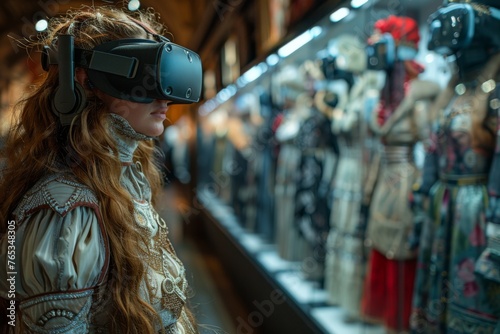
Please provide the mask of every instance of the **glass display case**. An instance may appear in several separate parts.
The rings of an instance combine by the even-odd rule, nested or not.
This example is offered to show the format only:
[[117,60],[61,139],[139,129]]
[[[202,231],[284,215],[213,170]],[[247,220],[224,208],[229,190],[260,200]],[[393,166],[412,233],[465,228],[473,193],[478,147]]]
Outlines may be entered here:
[[[419,246],[415,239],[418,229],[415,192],[422,183],[425,154],[437,115],[432,107],[456,70],[452,57],[445,58],[427,49],[430,16],[444,3],[440,0],[402,1],[382,0],[355,0],[340,2],[333,11],[284,41],[200,107],[197,149],[197,199],[212,225],[226,239],[222,257],[235,258],[230,264],[254,302],[255,312],[239,322],[241,333],[262,326],[274,316],[279,323],[270,328],[286,330],[289,322],[298,327],[288,332],[360,333],[407,332],[418,301],[427,291],[418,291],[417,267]],[[275,317],[285,303],[290,314],[295,314],[305,327],[296,324],[297,319]],[[251,287],[261,280],[269,286],[265,294]],[[247,274],[248,266],[255,268],[255,273]]]

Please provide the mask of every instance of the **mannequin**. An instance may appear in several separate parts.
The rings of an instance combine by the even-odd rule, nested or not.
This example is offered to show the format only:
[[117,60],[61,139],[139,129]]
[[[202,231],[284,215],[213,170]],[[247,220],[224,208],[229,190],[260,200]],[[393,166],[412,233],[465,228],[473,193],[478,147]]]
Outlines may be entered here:
[[325,288],[328,292],[328,303],[340,305],[346,312],[346,321],[358,320],[366,265],[366,251],[363,244],[366,221],[366,209],[369,203],[364,201],[363,185],[366,181],[365,163],[363,154],[366,131],[366,123],[364,117],[367,99],[377,97],[377,78],[373,71],[365,71],[367,62],[364,44],[354,35],[342,35],[335,41],[337,53],[333,66],[336,70],[323,67],[328,78],[328,92],[334,91],[338,101],[334,107],[324,102],[328,95],[325,90],[318,92],[315,97],[316,108],[329,110],[332,120],[332,132],[337,138],[339,149],[338,163],[334,179],[333,200],[330,221],[330,230],[327,242],[325,281]]
[[[326,241],[330,227],[329,221],[330,207],[328,200],[329,191],[331,188],[335,171],[338,148],[336,140],[331,131],[331,115],[320,110],[314,105],[315,89],[311,89],[298,98],[307,114],[294,141],[301,152],[301,158],[298,171],[297,186],[297,192],[295,198],[295,222],[301,236],[306,242],[308,247],[303,267],[305,277],[317,283],[321,288],[324,284],[324,268],[326,252]],[[307,60],[301,67],[305,74],[307,87],[314,87],[314,83],[324,79],[317,63]]]
[[[258,196],[258,175],[261,169],[261,159],[262,161],[261,149],[256,142],[259,137],[258,134],[259,128],[262,126],[263,120],[260,114],[260,105],[258,97],[254,91],[243,94],[236,99],[236,106],[238,111],[244,115],[243,120],[243,130],[249,141],[248,146],[241,152],[246,160],[247,168],[246,174],[244,174],[245,185],[240,193],[241,198],[246,207],[246,214],[244,224],[248,231],[257,233],[262,232],[260,227],[257,226]],[[261,221],[260,223],[265,223]]]
[[[500,292],[499,205],[498,198],[500,191],[498,140],[498,110],[500,62],[500,45],[495,34],[488,35],[500,25],[500,16],[496,15],[498,5],[496,1],[478,1],[471,4],[451,2],[431,16],[431,35],[429,43],[430,48],[446,56],[455,54],[457,71],[436,105],[436,125],[425,159],[423,181],[418,193],[428,198],[428,219],[423,225],[418,259],[419,263],[413,304],[412,329],[414,333],[500,333]],[[452,36],[448,30],[456,27],[439,26],[437,22],[443,19],[443,12],[456,10],[477,17],[470,22],[476,25],[474,36],[466,43],[447,40],[442,36]],[[463,33],[459,31],[452,34],[459,36]]]
[[213,193],[226,203],[232,203],[232,178],[228,177],[225,183],[221,184],[219,180],[220,176],[228,174],[232,177],[234,173],[228,173],[227,168],[227,161],[233,158],[235,146],[229,138],[229,134],[233,117],[232,116],[230,111],[234,108],[230,104],[219,107],[207,116],[207,122],[212,134],[214,142],[214,151],[210,166],[212,167],[207,173],[207,182],[204,186],[206,190]]
[[275,175],[277,154],[277,144],[274,138],[275,134],[275,130],[273,126],[276,119],[277,108],[274,105],[271,96],[268,92],[270,86],[269,82],[265,82],[255,90],[259,105],[259,115],[262,119],[262,125],[258,127],[255,140],[255,144],[259,157],[259,162],[256,167],[257,177],[257,203],[256,232],[260,235],[267,241],[274,240],[275,227],[274,216],[274,195]]
[[304,240],[300,237],[299,232],[295,225],[295,197],[297,189],[298,170],[302,152],[295,146],[294,141],[304,120],[310,112],[310,107],[306,104],[307,99],[303,97],[306,92],[303,77],[296,67],[289,66],[283,69],[276,77],[273,87],[275,92],[279,91],[278,96],[273,96],[273,100],[280,104],[283,111],[277,118],[274,125],[275,131],[275,139],[279,146],[279,151],[277,161],[274,192],[275,196],[275,203],[276,241],[278,252],[281,258],[291,261],[298,261],[303,258],[306,245]]
[[408,330],[416,264],[416,251],[409,246],[408,241],[413,225],[412,212],[409,203],[413,186],[418,180],[419,172],[413,160],[413,149],[415,144],[428,136],[427,107],[439,91],[439,86],[432,82],[425,82],[417,79],[423,68],[414,61],[420,38],[417,21],[407,17],[390,16],[375,23],[375,30],[369,41],[375,50],[378,44],[393,39],[397,56],[393,64],[385,60],[383,53],[378,61],[369,60],[369,64],[385,64],[386,80],[381,93],[379,105],[373,114],[371,128],[380,138],[382,146],[380,171],[370,207],[366,243],[371,248],[362,304],[362,313],[368,319],[383,323],[389,333]]
[[[257,193],[255,160],[256,161],[258,155],[254,143],[256,129],[260,124],[261,120],[258,114],[259,105],[254,94],[250,93],[246,93],[236,97],[231,116],[228,122],[228,132],[227,137],[234,149],[227,150],[223,167],[232,168],[231,177],[231,192],[232,206],[242,226],[250,232],[255,232],[256,214],[256,199]],[[223,193],[225,187],[221,187]]]

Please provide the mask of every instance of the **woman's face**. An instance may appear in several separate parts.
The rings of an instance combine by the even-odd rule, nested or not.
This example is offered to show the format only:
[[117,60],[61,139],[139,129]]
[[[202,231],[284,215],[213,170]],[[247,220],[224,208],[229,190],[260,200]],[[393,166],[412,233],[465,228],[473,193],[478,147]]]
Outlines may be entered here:
[[[134,130],[138,133],[148,136],[153,137],[161,135],[164,130],[164,126],[163,122],[166,118],[166,112],[171,101],[165,100],[155,100],[149,104],[137,103],[125,100],[118,99],[106,94],[101,91],[97,91],[96,94],[102,100],[109,112],[117,114],[125,118]],[[146,26],[139,29],[143,34],[133,37],[145,39],[149,37],[142,31],[145,29],[149,31],[153,34],[156,32]]]
[[[115,98],[97,89],[93,88],[93,92],[102,101],[109,112],[119,115],[126,119],[134,130],[139,133],[152,137],[158,136],[162,134],[164,130],[164,125],[163,123],[166,118],[166,112],[171,101],[167,100],[155,100],[149,104],[131,102],[126,100]],[[89,86],[84,84],[89,79],[86,73],[82,68],[77,68],[75,75],[78,82],[83,86]]]
[[134,130],[139,133],[152,137],[158,136],[162,134],[164,130],[164,122],[170,101],[164,100],[155,100],[152,102],[147,104],[128,101],[115,98],[103,93],[99,96],[106,106],[109,112],[119,115],[126,119]]

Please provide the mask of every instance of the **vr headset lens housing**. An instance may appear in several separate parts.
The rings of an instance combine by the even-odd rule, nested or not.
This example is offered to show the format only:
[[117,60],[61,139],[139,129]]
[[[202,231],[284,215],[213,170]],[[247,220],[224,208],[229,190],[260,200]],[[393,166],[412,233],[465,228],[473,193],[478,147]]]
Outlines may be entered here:
[[500,39],[495,32],[500,29],[500,11],[491,7],[482,11],[475,10],[473,6],[469,4],[451,4],[446,7],[441,8],[429,17],[429,36],[428,49],[443,55],[450,55],[472,46],[477,46],[483,48],[487,48],[492,46],[496,47],[500,46]]
[[367,68],[370,70],[388,70],[392,68],[396,61],[401,61],[414,59],[417,54],[417,50],[409,46],[401,45],[396,46],[395,40],[390,33],[384,33],[380,40],[366,47],[367,57]]
[[[88,73],[90,81],[99,89],[114,97],[141,103],[149,103],[156,99],[169,100],[175,103],[188,103],[197,102],[201,96],[202,69],[200,57],[195,53],[185,48],[168,41],[158,42],[140,39],[125,39],[102,44],[96,47],[94,51],[100,51],[134,60],[134,64],[128,63],[119,71],[105,71],[89,68]],[[109,67],[115,66],[110,62]]]
[[373,70],[383,70],[391,68],[395,61],[395,45],[394,40],[390,34],[384,34],[380,40],[366,47],[367,55],[367,65],[368,69]]
[[[114,97],[140,103],[149,103],[156,99],[169,100],[175,103],[189,103],[198,102],[201,94],[202,76],[202,70],[201,59],[195,52],[171,42],[163,36],[159,42],[146,39],[124,39],[108,42],[97,46],[92,50],[86,50],[75,48],[74,62],[76,67],[86,68],[91,83],[97,88]],[[42,64],[46,70],[49,64],[58,64],[58,53],[52,48],[46,48],[42,56]]]
[[449,55],[454,53],[458,50],[465,48],[471,44],[475,31],[475,13],[471,6],[467,4],[454,4],[440,9],[430,17],[430,36],[428,45],[428,49],[444,55]]

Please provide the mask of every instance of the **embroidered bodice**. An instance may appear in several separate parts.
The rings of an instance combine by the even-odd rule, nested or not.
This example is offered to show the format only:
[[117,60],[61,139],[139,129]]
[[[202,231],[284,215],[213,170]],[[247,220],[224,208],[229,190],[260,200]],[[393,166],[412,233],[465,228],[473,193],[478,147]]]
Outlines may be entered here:
[[[429,106],[435,98],[440,93],[440,88],[438,84],[432,81],[422,80],[409,74],[408,71],[404,70],[404,80],[397,81],[402,77],[402,73],[396,74],[394,73],[386,78],[386,84],[382,90],[378,107],[372,116],[371,128],[380,138],[383,145],[412,146],[419,141],[428,137],[430,131],[428,124],[429,117],[428,112]],[[397,66],[403,66],[403,63]]]
[[497,115],[489,108],[490,112],[485,112],[483,117],[485,126],[474,125],[474,115],[480,111],[474,109],[475,91],[477,87],[472,87],[462,95],[455,95],[447,108],[443,112],[439,121],[437,134],[434,140],[439,158],[439,169],[442,174],[455,175],[485,175],[485,180],[489,170],[494,149],[494,146],[486,142],[481,143],[481,138],[475,138],[477,131],[485,132],[482,138],[493,141],[496,129],[496,119]]
[[[144,240],[149,240],[149,244],[143,244],[143,252],[142,256],[147,266],[147,277],[150,288],[143,287],[143,298],[151,304],[158,312],[164,324],[171,324],[180,318],[186,299],[187,282],[185,276],[185,268],[178,258],[168,238],[168,229],[166,223],[151,205],[151,189],[148,181],[143,173],[141,163],[133,161],[133,155],[139,144],[139,140],[151,140],[146,136],[135,132],[125,119],[115,114],[110,114],[111,120],[111,131],[117,143],[122,167],[121,185],[131,194],[134,207],[134,218],[140,233],[147,236]],[[184,328],[188,333],[193,332],[193,328]]]
[[300,128],[294,140],[295,145],[301,150],[305,152],[317,149],[333,149],[337,152],[336,140],[331,131],[331,121],[324,115],[316,110],[312,110],[311,115],[304,120],[300,125]]
[[367,111],[371,112],[372,104],[378,100],[377,83],[376,73],[371,72],[367,72],[356,77],[352,88],[348,91],[342,93],[346,96],[340,101],[345,100],[345,102],[336,106],[332,113],[332,132],[336,137],[338,142],[340,159],[349,158],[361,159],[364,142],[366,139],[367,126],[365,118]]
[[[16,327],[10,327],[15,331],[20,331],[21,320],[25,332],[34,333],[108,333],[107,321],[111,315],[109,300],[110,294],[106,284],[112,273],[111,256],[97,198],[88,187],[76,181],[71,174],[59,173],[45,176],[24,196],[13,214],[17,228],[15,243],[16,255],[15,268],[6,272],[15,274],[16,303],[19,308]],[[141,286],[141,298],[152,306],[158,313],[163,323],[155,326],[165,328],[168,333],[197,333],[185,309],[187,283],[183,265],[177,257],[168,238],[168,229],[166,224],[151,205],[151,189],[139,163],[134,161],[134,153],[140,141],[152,139],[135,132],[124,118],[110,113],[109,121],[111,134],[116,141],[120,159],[122,163],[121,184],[130,194],[133,200],[136,228],[145,237],[140,256],[146,265],[146,277]],[[3,268],[7,268],[8,240],[3,235],[0,239],[0,294],[4,299],[11,300],[9,284]]]
[[475,266],[476,274],[500,284],[500,215],[500,149],[500,129],[499,114],[500,107],[498,100],[500,93],[499,79],[500,65],[500,54],[496,54],[482,68],[474,73],[463,73],[465,79],[461,80],[455,79],[450,82],[448,89],[448,99],[443,99],[447,104],[440,113],[426,155],[421,190],[423,194],[428,194],[435,183],[439,180],[454,186],[469,187],[486,186],[487,191],[483,193],[487,207],[483,215],[486,221],[487,246],[485,250],[477,261]]

